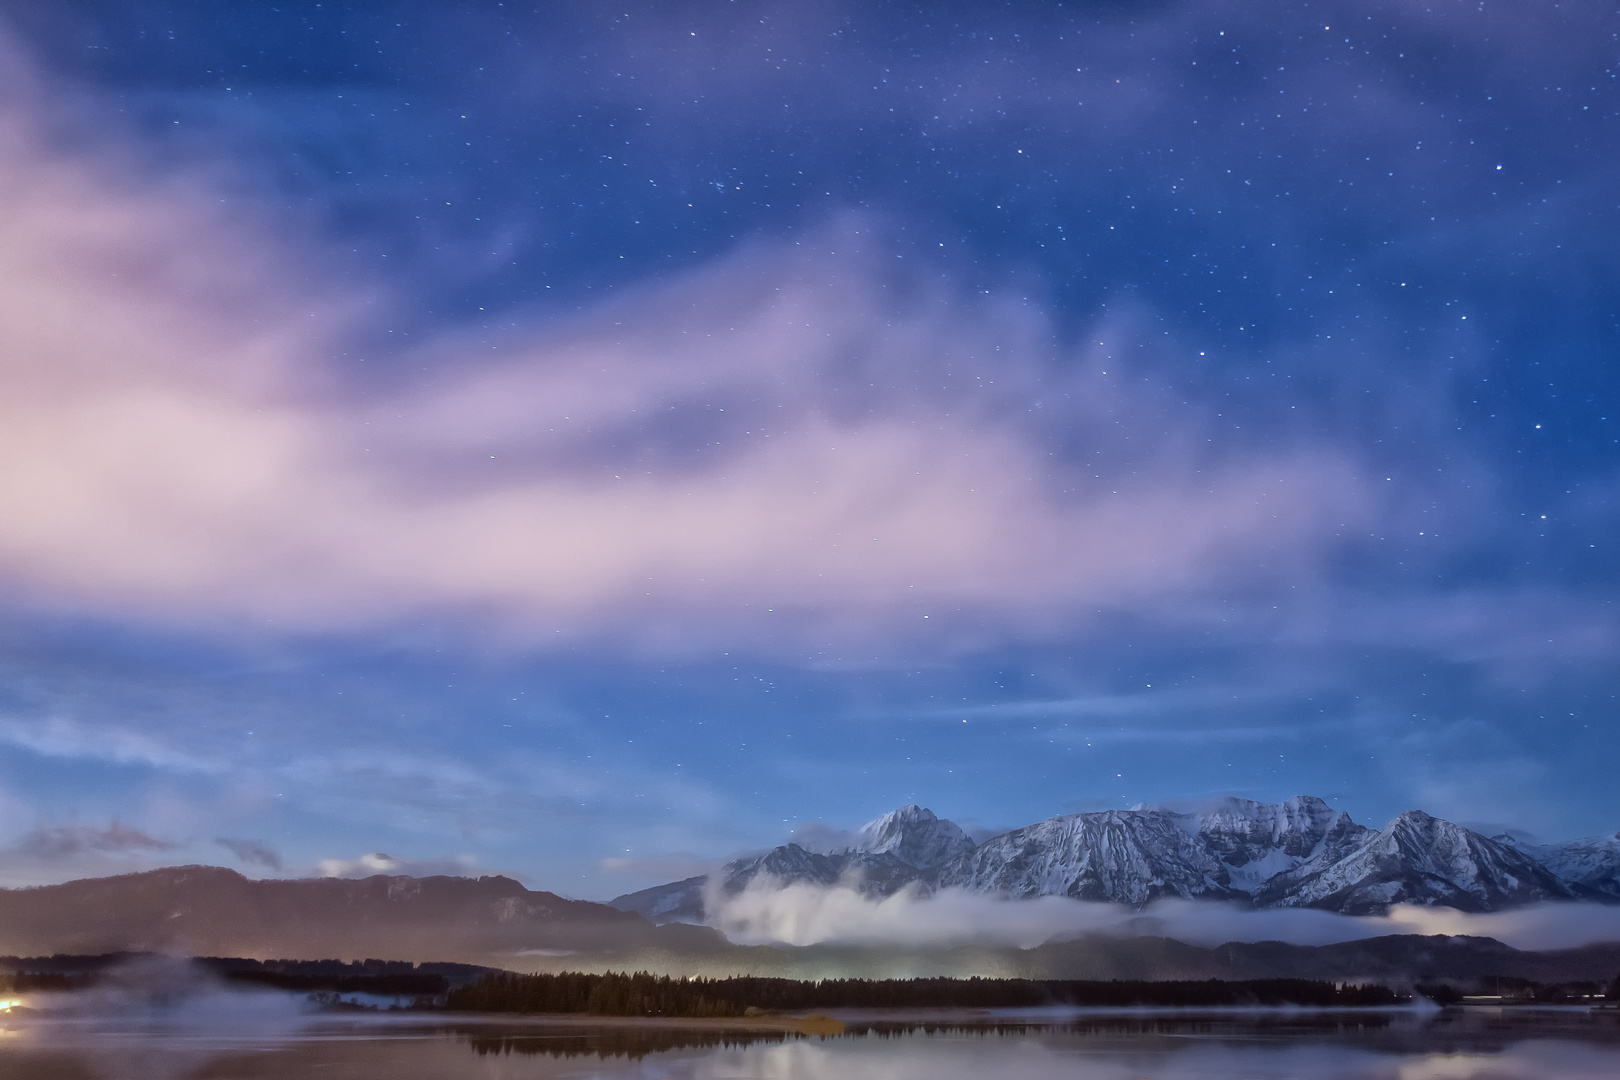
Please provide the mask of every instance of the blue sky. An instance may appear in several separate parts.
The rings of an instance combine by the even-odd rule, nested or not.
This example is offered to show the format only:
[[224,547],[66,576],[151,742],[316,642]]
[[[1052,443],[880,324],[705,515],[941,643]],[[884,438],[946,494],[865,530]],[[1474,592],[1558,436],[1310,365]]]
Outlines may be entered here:
[[602,898],[671,878],[817,821],[847,828],[911,800],[980,830],[1145,801],[1317,794],[1373,825],[1406,808],[1551,839],[1616,830],[1620,481],[1616,15],[1611,5],[1335,2],[1265,7],[1197,0],[1068,4],[728,3],[671,5],[106,3],[21,0],[0,23],[0,352],[8,391],[0,418],[0,879],[21,884],[177,862],[218,862],[256,873],[361,872],[374,851],[402,870],[502,871],[572,895]]

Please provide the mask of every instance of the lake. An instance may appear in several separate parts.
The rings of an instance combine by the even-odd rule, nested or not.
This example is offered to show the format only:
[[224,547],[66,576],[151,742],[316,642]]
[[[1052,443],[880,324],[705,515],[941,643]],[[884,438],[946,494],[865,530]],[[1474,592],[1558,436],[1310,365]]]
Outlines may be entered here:
[[633,1078],[643,1080],[979,1080],[984,1077],[1121,1080],[1609,1080],[1620,1077],[1620,1014],[1528,1009],[1470,1010],[1435,1012],[1277,1012],[994,1014],[940,1016],[927,1023],[845,1014],[845,1035],[817,1036],[671,1024],[532,1022],[394,1014],[336,1016],[153,1014],[0,1020],[0,1080],[248,1080],[316,1077],[336,1080],[548,1080],[552,1078]]

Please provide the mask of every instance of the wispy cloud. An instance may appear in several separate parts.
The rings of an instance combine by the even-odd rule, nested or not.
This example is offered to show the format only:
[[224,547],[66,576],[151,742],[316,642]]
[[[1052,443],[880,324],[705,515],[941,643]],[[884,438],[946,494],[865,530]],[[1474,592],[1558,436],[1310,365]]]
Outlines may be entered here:
[[1233,743],[1272,742],[1284,743],[1306,738],[1319,738],[1325,730],[1344,726],[1317,721],[1309,725],[1288,724],[1237,726],[1214,724],[1197,727],[1176,727],[1153,725],[1108,728],[1094,727],[1065,727],[1044,729],[1031,738],[1061,743],[1092,746],[1152,743],[1182,747]]
[[22,853],[44,859],[54,859],[79,856],[88,853],[122,855],[172,850],[180,845],[158,839],[115,820],[104,827],[77,825],[40,827],[22,837],[16,848]]
[[[1244,687],[1198,687],[1001,702],[951,708],[911,710],[863,714],[863,718],[947,722],[1018,722],[1024,730],[1017,738],[1047,742],[1091,746],[1155,743],[1180,746],[1265,741],[1291,741],[1350,726],[1352,722],[1318,717],[1305,724],[1297,721],[1257,722],[1232,718],[1265,705],[1274,714],[1276,704],[1307,695],[1298,684],[1268,680]],[[1029,730],[1029,721],[1049,721]]]
[[1102,693],[1062,698],[1001,702],[903,714],[923,719],[1031,719],[1054,718],[1128,718],[1250,704],[1285,696],[1289,688],[1269,683],[1264,686],[1205,688],[1182,688],[1124,693]]
[[44,756],[72,760],[87,760],[139,766],[188,773],[218,773],[225,767],[221,761],[180,750],[160,735],[113,725],[81,722],[64,717],[49,717],[33,720],[0,716],[0,742]]
[[1334,531],[1374,508],[1351,454],[1322,440],[1211,451],[1198,443],[1198,411],[1106,467],[1055,454],[1032,409],[1065,434],[1110,434],[1122,424],[1161,425],[1163,402],[1113,362],[1104,336],[1090,361],[1054,368],[1049,327],[1034,308],[928,290],[891,291],[871,222],[856,218],[788,247],[762,246],[562,325],[472,338],[453,334],[416,350],[435,375],[388,391],[348,385],[319,362],[364,320],[365,294],[307,284],[320,253],[273,240],[267,225],[224,218],[197,184],[124,180],[111,159],[52,152],[14,113],[0,114],[0,181],[9,193],[0,225],[0,333],[9,391],[0,415],[0,573],[41,603],[205,625],[243,622],[298,631],[386,626],[404,618],[476,619],[494,633],[537,644],[604,629],[674,649],[709,642],[943,638],[985,626],[1035,633],[1102,607],[1212,589],[1279,563],[1310,562]]
[[147,829],[131,826],[115,818],[105,825],[67,824],[40,824],[22,834],[9,846],[0,849],[0,884],[12,888],[54,883],[71,879],[142,871],[173,862],[185,845],[166,839]]
[[214,841],[230,851],[238,861],[245,865],[262,867],[268,870],[279,872],[284,869],[284,862],[280,854],[273,847],[257,841],[219,837]]

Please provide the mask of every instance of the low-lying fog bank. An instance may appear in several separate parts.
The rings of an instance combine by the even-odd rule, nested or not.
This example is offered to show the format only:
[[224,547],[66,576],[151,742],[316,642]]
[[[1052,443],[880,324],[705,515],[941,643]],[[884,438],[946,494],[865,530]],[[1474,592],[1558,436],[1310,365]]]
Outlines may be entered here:
[[736,944],[841,945],[940,949],[975,943],[1024,949],[1090,934],[1168,937],[1195,945],[1269,941],[1318,945],[1406,934],[1490,937],[1519,949],[1561,949],[1620,940],[1620,906],[1584,903],[1544,903],[1502,912],[1471,914],[1451,908],[1396,904],[1385,915],[1353,916],[1302,908],[1251,909],[1218,901],[1163,899],[1140,908],[1051,896],[1010,900],[955,888],[926,895],[907,890],[887,897],[868,896],[851,887],[757,881],[734,895],[715,888],[706,900],[712,924]]
[[[222,1031],[247,1029],[257,1032],[296,1028],[317,1010],[308,995],[226,981],[204,964],[182,957],[151,954],[124,957],[105,965],[95,965],[96,958],[52,958],[31,963],[6,957],[0,964],[29,971],[53,966],[52,961],[84,960],[83,977],[60,981],[61,989],[12,989],[2,995],[6,1018],[136,1023],[149,1022]],[[29,986],[27,980],[10,973],[3,978],[13,985]]]

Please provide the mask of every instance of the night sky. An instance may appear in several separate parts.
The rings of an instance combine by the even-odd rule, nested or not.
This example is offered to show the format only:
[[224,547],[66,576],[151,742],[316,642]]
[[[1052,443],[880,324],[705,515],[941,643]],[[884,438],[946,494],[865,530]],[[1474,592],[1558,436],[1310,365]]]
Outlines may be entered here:
[[1550,841],[1620,829],[1620,127],[1620,10],[1601,0],[980,3],[304,2],[8,0],[0,35],[0,885],[202,861],[262,874],[500,871],[577,897],[604,898],[677,877],[817,824],[846,829],[912,800],[981,831],[1080,810],[1315,793],[1374,827],[1406,808]]

